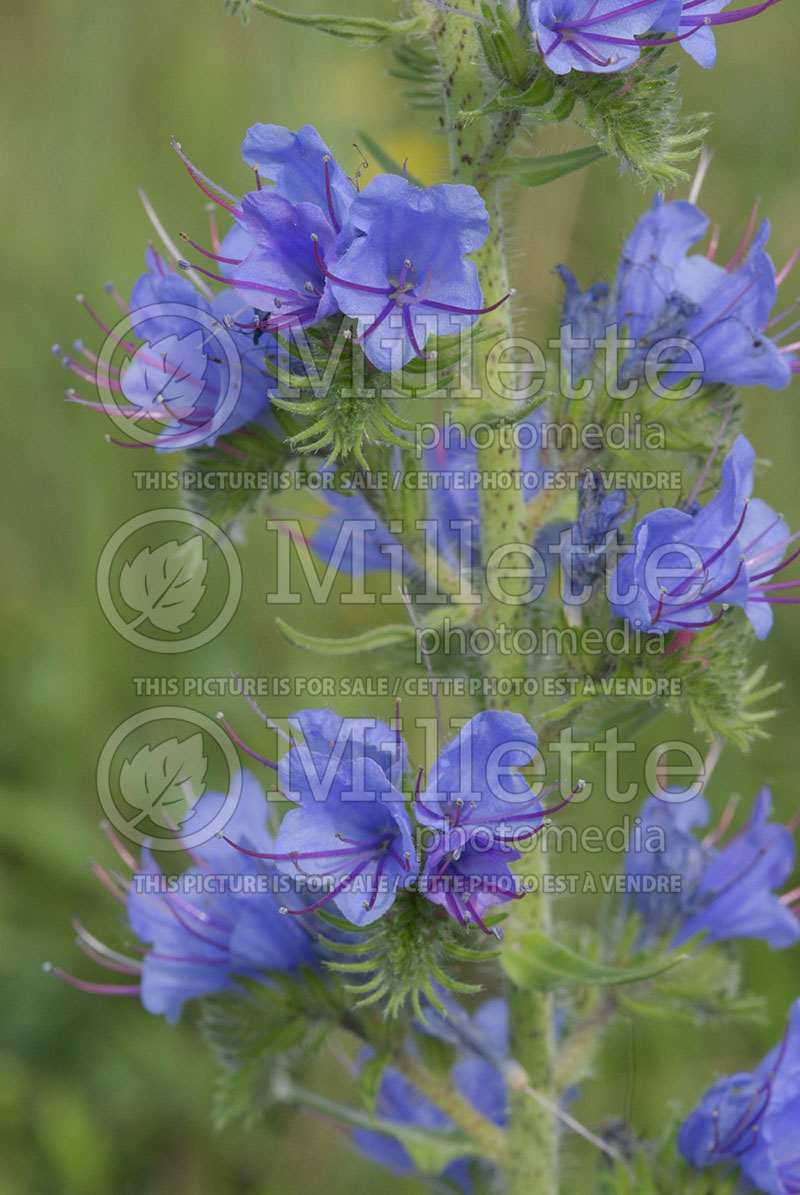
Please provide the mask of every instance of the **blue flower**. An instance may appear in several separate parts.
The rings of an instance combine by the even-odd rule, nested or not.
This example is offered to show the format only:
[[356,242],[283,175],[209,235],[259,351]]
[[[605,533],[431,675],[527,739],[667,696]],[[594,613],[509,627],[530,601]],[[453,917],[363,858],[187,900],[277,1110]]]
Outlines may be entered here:
[[339,262],[332,263],[320,241],[316,246],[319,263],[330,283],[340,310],[358,321],[358,336],[370,361],[379,369],[389,372],[406,364],[415,356],[421,357],[429,336],[451,336],[471,327],[479,315],[499,304],[484,309],[477,269],[465,256],[481,248],[489,233],[489,219],[483,199],[471,185],[442,184],[420,189],[398,175],[385,175],[374,178],[352,202],[350,217],[356,237]]
[[654,31],[662,32],[676,31],[681,9],[681,0],[641,0],[629,4],[622,0],[528,0],[528,15],[538,49],[549,69],[560,76],[575,70],[587,73],[605,73],[619,71],[633,64],[639,58],[641,46],[658,44],[653,38],[642,40],[645,35]]
[[737,22],[758,15],[780,0],[766,0],[729,12],[722,11],[728,7],[730,0],[683,0],[682,13],[679,22],[680,44],[698,64],[706,68],[712,68],[716,60],[716,45],[714,35],[714,28],[720,25]]
[[714,66],[716,53],[713,30],[716,26],[740,21],[759,14],[780,0],[764,0],[730,12],[723,12],[731,0],[619,0],[528,0],[528,16],[538,49],[550,70],[561,76],[575,70],[585,73],[609,73],[629,67],[638,59],[642,48],[677,42],[703,67]]
[[795,849],[791,833],[782,825],[768,821],[772,811],[771,792],[765,787],[756,798],[746,826],[722,850],[711,852],[693,894],[692,907],[676,936],[675,943],[680,944],[699,932],[707,930],[709,940],[714,941],[733,937],[762,939],[774,949],[783,949],[795,944],[800,938],[800,923],[794,913],[774,892],[786,882],[794,867]]
[[[620,337],[632,341],[619,369],[620,381],[640,380],[646,376],[646,365],[657,372],[661,390],[677,385],[693,374],[707,384],[765,385],[776,390],[786,387],[800,367],[795,344],[779,345],[794,325],[779,333],[776,328],[795,308],[772,317],[778,286],[795,264],[796,256],[777,274],[765,247],[770,233],[769,220],[762,223],[747,250],[756,225],[755,210],[740,246],[726,266],[715,263],[716,237],[707,254],[689,254],[689,250],[706,234],[710,220],[694,205],[685,201],[665,202],[656,195],[650,210],[641,217],[623,250],[613,297],[607,298],[603,284],[597,284],[582,294],[569,269],[557,267],[566,287],[562,321],[568,332],[562,351],[569,349],[573,383],[588,373],[599,341],[616,321]],[[572,349],[573,340],[590,342]]]
[[352,238],[352,232],[349,211],[356,194],[354,185],[334,159],[316,129],[309,125],[304,126],[295,134],[282,126],[258,123],[249,129],[242,145],[242,157],[246,164],[258,170],[262,182],[272,183],[267,192],[283,197],[295,204],[312,204],[325,214],[337,237],[337,249],[342,252]]
[[797,1127],[800,1122],[800,1003],[799,999],[792,1006],[782,1039],[751,1073],[743,1072],[722,1079],[709,1089],[698,1106],[683,1122],[677,1140],[679,1152],[693,1167],[704,1168],[723,1163],[734,1163],[741,1168],[742,1177],[756,1189],[768,1195],[795,1195],[800,1189],[800,1153],[797,1140]]
[[[522,858],[520,852],[509,845],[505,839],[487,833],[478,827],[455,834],[446,834],[427,851],[420,884],[427,899],[440,906],[464,927],[475,923],[486,935],[495,932],[484,923],[488,911],[496,905],[520,898],[525,895],[512,870],[510,864]],[[501,931],[497,927],[495,936],[502,937]]]
[[[291,916],[312,912],[332,901],[352,925],[365,926],[379,918],[392,906],[398,891],[417,875],[417,861],[411,826],[400,787],[405,768],[406,750],[398,734],[386,724],[364,719],[343,719],[329,710],[306,710],[291,719],[306,737],[292,746],[277,765],[280,792],[297,805],[284,816],[273,850],[253,854],[276,864],[282,872],[294,876],[299,886],[312,896],[311,902],[300,908],[285,907],[280,911]],[[247,849],[226,834],[232,845]]]
[[703,846],[692,831],[707,824],[710,818],[710,809],[704,797],[699,795],[688,801],[672,801],[665,798],[650,797],[643,803],[640,816],[647,838],[640,849],[629,848],[625,862],[625,872],[630,892],[635,894],[635,906],[642,923],[640,946],[648,945],[675,932],[691,913],[695,892],[709,856],[709,850]]
[[[462,1013],[469,1030],[470,1049],[460,1054],[452,1068],[451,1079],[454,1086],[484,1117],[503,1128],[507,1118],[507,1095],[505,1082],[499,1068],[508,1054],[508,1012],[505,1000],[494,998],[484,1002],[471,1018]],[[387,1066],[382,1075],[376,1103],[376,1115],[404,1126],[414,1126],[434,1130],[453,1129],[452,1122],[395,1069]],[[404,1176],[411,1176],[417,1172],[412,1159],[399,1139],[385,1133],[357,1128],[353,1133],[353,1140],[358,1149],[375,1163]],[[468,1195],[473,1191],[469,1159],[457,1159],[444,1169],[442,1176]],[[361,1058],[362,1065],[369,1055],[366,1051]]]
[[[146,271],[133,286],[130,305],[119,300],[128,315],[131,333],[141,340],[140,344],[125,342],[123,347],[132,349],[132,356],[118,377],[112,367],[107,374],[96,364],[97,359],[77,341],[76,355],[63,357],[63,363],[89,383],[103,385],[119,395],[117,409],[132,420],[151,420],[157,432],[150,445],[163,452],[213,445],[217,439],[249,423],[269,420],[269,394],[276,384],[264,360],[276,358],[276,347],[271,339],[257,348],[249,331],[240,329],[242,305],[229,290],[208,297],[188,278],[175,272],[155,249],[149,248],[145,254]],[[87,402],[70,391],[70,399],[103,411],[103,403]],[[215,327],[219,329],[223,349],[214,350]],[[77,360],[82,353],[92,366]],[[99,321],[87,304],[88,312]]]
[[[399,724],[392,727],[387,723],[374,718],[345,718],[327,708],[319,709],[300,710],[289,717],[290,724],[301,736],[305,746],[319,754],[335,754],[336,758],[349,760],[362,755],[373,760],[381,769],[396,789],[401,790],[408,765],[408,750],[400,732]],[[297,762],[293,755],[291,763]]]
[[[772,806],[769,789],[764,788],[755,799],[747,824],[724,845],[719,845],[719,830],[699,842],[692,832],[709,821],[709,807],[701,795],[683,803],[650,797],[644,804],[641,815],[647,836],[641,850],[630,850],[626,862],[626,873],[638,889],[635,903],[643,924],[642,945],[670,934],[675,947],[705,931],[708,941],[747,938],[764,940],[772,949],[786,949],[800,940],[800,923],[789,902],[776,894],[791,874],[796,860],[792,834],[784,825],[770,821]],[[678,883],[669,892],[641,883],[646,877],[670,878]],[[653,831],[658,831],[659,849],[653,850]]]
[[687,376],[687,365],[695,364],[703,382],[737,385],[765,385],[777,390],[785,387],[800,364],[791,346],[781,348],[766,334],[777,295],[776,271],[765,247],[770,231],[769,221],[763,221],[747,251],[754,222],[728,266],[719,265],[704,254],[689,254],[690,248],[706,234],[710,221],[695,205],[684,201],[665,202],[657,195],[650,210],[640,219],[623,250],[615,291],[617,324],[636,344],[623,363],[620,376],[625,379],[641,376],[645,360],[654,346],[678,337],[694,346],[695,352],[691,358],[685,348],[664,346],[659,359],[681,365],[683,370],[661,378],[663,388]]
[[[797,558],[797,550],[784,561],[785,549],[794,540],[785,521],[760,499],[751,498],[755,454],[748,440],[739,434],[723,464],[720,491],[704,506],[681,510],[665,508],[646,515],[633,530],[633,549],[618,562],[612,581],[611,603],[615,613],[638,627],[650,630],[694,630],[716,623],[730,604],[742,606],[758,638],[764,639],[773,625],[772,604],[797,601],[780,595],[796,583],[768,581]],[[711,604],[725,603],[718,614],[712,615]]]
[[[131,976],[137,982],[122,986],[89,983],[56,970],[57,974],[79,989],[106,994],[139,994],[144,1008],[174,1024],[187,1000],[235,988],[238,976],[267,981],[271,971],[293,971],[302,966],[315,964],[316,957],[309,923],[281,916],[280,907],[295,897],[286,895],[275,868],[255,862],[252,854],[271,850],[272,843],[265,827],[267,807],[262,788],[252,776],[242,772],[239,802],[225,830],[251,853],[233,851],[221,838],[211,838],[195,856],[193,866],[177,877],[164,877],[149,848],[143,847],[140,868],[110,828],[106,829],[123,862],[136,873],[124,888],[101,869],[95,868],[102,881],[125,903],[128,924],[145,948],[141,958],[131,958],[104,945],[79,925],[79,942],[90,957],[112,970]],[[226,798],[222,793],[205,793],[194,808],[201,821],[211,821]]]
[[241,262],[233,270],[232,283],[241,299],[268,315],[268,329],[279,332],[289,328],[313,324],[338,309],[318,259],[319,245],[329,261],[335,261],[335,234],[326,216],[316,205],[307,203],[295,204],[280,196],[263,189],[246,195],[242,202],[242,222],[253,246]]
[[427,899],[439,905],[462,924],[473,922],[488,933],[483,917],[491,906],[524,896],[509,866],[521,857],[517,847],[528,842],[543,827],[545,815],[563,807],[565,800],[545,810],[518,769],[530,763],[537,753],[537,735],[520,714],[489,710],[473,717],[441,752],[430,773],[423,793],[419,776],[415,798],[417,822],[435,832],[428,837],[422,884]]

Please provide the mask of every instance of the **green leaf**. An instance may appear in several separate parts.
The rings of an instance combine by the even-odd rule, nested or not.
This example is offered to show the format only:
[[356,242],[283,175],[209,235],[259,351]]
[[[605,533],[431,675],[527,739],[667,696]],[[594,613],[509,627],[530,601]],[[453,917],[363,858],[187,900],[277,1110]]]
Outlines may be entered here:
[[280,617],[276,617],[275,624],[282,636],[293,646],[328,655],[345,656],[367,651],[378,650],[397,643],[413,641],[416,633],[412,625],[396,624],[386,624],[356,635],[342,638],[317,636],[297,630]]
[[465,1135],[455,1130],[433,1130],[381,1117],[372,1117],[358,1109],[347,1106],[296,1086],[290,1082],[276,1084],[276,1097],[286,1103],[308,1108],[323,1115],[327,1119],[333,1119],[349,1126],[383,1133],[401,1142],[411,1157],[417,1169],[424,1175],[438,1175],[457,1158],[482,1156],[482,1148]]
[[371,1056],[365,1060],[360,1069],[357,1080],[357,1090],[369,1115],[374,1117],[376,1113],[376,1104],[381,1081],[385,1070],[390,1060],[389,1052],[382,1052]]
[[687,958],[684,954],[659,959],[643,967],[633,968],[620,968],[603,965],[583,956],[537,932],[529,932],[507,946],[500,958],[505,971],[517,986],[528,986],[542,991],[583,986],[614,986],[639,982],[661,975]]
[[501,160],[494,169],[493,173],[510,177],[521,186],[534,187],[549,183],[606,157],[604,150],[597,146],[588,146],[561,154],[538,157],[511,157]]
[[260,0],[252,0],[252,7],[257,11],[289,22],[311,27],[315,29],[346,40],[358,45],[367,46],[378,44],[389,37],[409,35],[424,30],[427,25],[427,19],[423,16],[397,21],[388,21],[367,17],[352,17],[333,14],[321,14],[313,15],[289,12],[274,7]]
[[375,141],[371,136],[361,129],[356,129],[356,136],[360,147],[365,149],[385,172],[403,176],[414,186],[423,187],[423,183],[402,166]]
[[308,985],[308,973],[302,979],[273,973],[270,986],[260,982],[240,980],[241,991],[208,998],[203,1001],[201,1024],[203,1035],[222,1071],[218,1079],[214,1107],[215,1122],[220,1129],[235,1120],[252,1126],[270,1105],[280,1101],[280,1081],[287,1081],[290,1066],[308,1057],[320,1048],[331,1025],[338,1017],[338,1011],[330,1005],[329,995],[321,1002],[314,988]]

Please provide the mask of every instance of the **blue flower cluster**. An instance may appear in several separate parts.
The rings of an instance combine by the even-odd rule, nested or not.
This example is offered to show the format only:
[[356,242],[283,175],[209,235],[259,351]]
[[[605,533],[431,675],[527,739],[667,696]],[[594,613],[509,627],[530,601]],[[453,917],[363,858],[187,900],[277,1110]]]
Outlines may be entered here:
[[585,73],[610,73],[628,68],[636,62],[642,49],[677,42],[703,67],[711,68],[717,60],[714,27],[743,20],[763,12],[779,0],[767,0],[725,13],[730,0],[597,0],[528,0],[527,11],[538,50],[551,71],[562,76],[573,70]]
[[370,719],[343,719],[329,710],[300,712],[290,721],[304,738],[292,746],[278,766],[281,791],[298,806],[286,815],[273,852],[265,856],[283,870],[316,877],[325,890],[306,910],[310,912],[332,900],[353,926],[366,926],[386,913],[403,888],[416,888],[462,925],[474,924],[489,933],[484,918],[491,907],[524,896],[509,865],[520,858],[520,850],[543,828],[545,816],[567,802],[545,810],[518,769],[527,766],[537,754],[537,736],[520,714],[489,711],[475,715],[440,753],[423,788],[423,768],[417,773],[413,797],[416,837],[402,789],[408,753],[398,728]]
[[800,1151],[797,1134],[800,1117],[800,1003],[799,999],[792,1007],[782,1039],[752,1072],[743,1072],[723,1078],[709,1089],[698,1107],[683,1122],[677,1142],[680,1153],[695,1167],[704,1168],[720,1164],[739,1167],[746,1189],[755,1189],[768,1195],[796,1195],[800,1190]]
[[[692,631],[714,624],[731,604],[741,606],[760,640],[766,637],[773,623],[772,604],[797,600],[783,595],[786,590],[796,588],[796,582],[770,582],[771,578],[797,558],[798,550],[784,560],[787,546],[795,540],[785,521],[760,499],[752,497],[755,452],[746,437],[739,434],[723,463],[721,488],[704,507],[693,503],[683,509],[663,508],[643,517],[633,531],[633,547],[619,562],[613,575],[611,602],[615,613],[642,629],[666,632],[672,630]],[[712,613],[712,605],[722,605],[718,613]]]
[[793,871],[797,854],[790,829],[770,820],[773,805],[767,787],[757,795],[746,824],[725,843],[726,817],[718,828],[700,841],[694,831],[709,824],[710,808],[701,794],[685,800],[685,794],[669,794],[647,799],[640,814],[648,834],[641,849],[630,849],[626,859],[626,872],[631,890],[636,892],[634,904],[641,921],[640,945],[645,947],[669,937],[675,947],[704,932],[709,942],[740,938],[761,939],[774,949],[788,948],[800,940],[800,921],[793,906],[798,894],[776,895]]
[[[132,877],[126,882],[97,868],[100,880],[125,904],[128,923],[145,949],[140,959],[118,953],[81,928],[79,938],[89,957],[136,980],[126,985],[95,984],[56,972],[77,988],[107,994],[139,994],[146,1009],[175,1022],[186,999],[231,989],[239,977],[268,980],[269,973],[317,966],[321,959],[316,911],[329,904],[356,929],[383,917],[403,890],[415,888],[457,922],[490,932],[484,920],[490,908],[525,895],[510,866],[545,824],[545,816],[567,803],[546,810],[519,771],[536,756],[537,737],[520,715],[490,711],[477,715],[442,749],[423,790],[421,768],[414,787],[408,773],[408,753],[398,727],[372,719],[345,719],[327,709],[302,710],[290,719],[296,737],[276,768],[279,793],[295,805],[285,815],[274,841],[266,827],[267,807],[262,786],[247,772],[241,775],[241,796],[223,835],[212,838],[192,855],[193,866],[178,877],[164,877],[146,846],[139,865],[109,827],[107,831]],[[194,807],[200,824],[211,824],[226,797],[207,792]]]
[[244,237],[240,259],[229,259],[231,285],[244,302],[265,315],[258,326],[270,332],[309,326],[338,311],[357,321],[357,338],[375,368],[390,372],[421,356],[430,337],[452,336],[470,327],[484,310],[477,267],[465,258],[482,247],[490,229],[485,203],[472,185],[442,184],[420,189],[398,175],[379,176],[357,192],[313,127],[304,125],[296,135],[277,125],[258,124],[249,129],[243,145],[243,160],[255,169],[258,187],[231,210]]
[[[184,237],[197,253],[216,264],[214,270],[148,249],[145,274],[135,283],[129,304],[110,288],[125,313],[130,337],[115,340],[134,356],[131,364],[103,379],[104,386],[128,399],[117,414],[152,420],[163,429],[155,442],[162,451],[214,444],[218,437],[266,416],[280,349],[272,336],[295,332],[339,313],[356,321],[355,335],[373,369],[392,372],[425,355],[429,339],[456,335],[470,327],[485,310],[476,266],[467,256],[481,248],[489,233],[489,217],[483,200],[473,186],[446,183],[419,189],[397,174],[377,176],[360,191],[335,161],[315,128],[306,125],[295,134],[278,125],[258,124],[249,129],[242,145],[243,159],[255,172],[256,189],[238,199],[204,177],[175,144],[194,181],[234,222],[221,242],[212,218],[210,250]],[[73,355],[55,351],[82,380],[97,384],[99,361],[79,343]],[[229,342],[221,354],[207,349],[215,327]],[[117,335],[87,307],[107,337]],[[208,282],[225,287],[214,295]]]
[[794,262],[778,273],[765,249],[771,229],[765,220],[755,234],[755,213],[739,247],[725,267],[714,261],[717,250],[716,234],[707,254],[690,254],[689,250],[708,232],[709,220],[694,204],[684,201],[665,202],[657,195],[650,210],[642,216],[624,246],[613,295],[600,283],[582,295],[570,271],[559,267],[567,288],[562,318],[570,342],[573,374],[586,376],[607,330],[615,326],[627,353],[622,362],[619,380],[630,384],[645,377],[646,366],[658,371],[661,390],[682,384],[694,376],[706,384],[763,385],[782,390],[800,368],[796,343],[780,346],[781,335],[775,328],[794,308],[772,317],[778,288]]
[[[92,960],[135,981],[125,985],[99,984],[77,979],[57,969],[56,973],[81,990],[112,995],[139,995],[146,1010],[175,1023],[186,1000],[234,988],[236,976],[265,979],[270,971],[292,972],[301,967],[318,965],[312,924],[301,918],[280,916],[287,899],[283,886],[279,888],[275,869],[244,852],[268,852],[273,844],[266,828],[267,807],[262,787],[251,774],[244,773],[234,782],[240,798],[227,829],[245,849],[236,853],[220,838],[212,837],[198,854],[192,852],[193,866],[178,876],[165,878],[147,846],[138,865],[110,827],[106,829],[124,865],[133,873],[127,881],[96,866],[96,875],[125,906],[128,924],[144,947],[141,957],[130,957],[109,948],[79,925],[79,943]],[[208,792],[195,804],[195,816],[202,822],[213,821],[227,795]],[[259,876],[259,885],[245,881]]]

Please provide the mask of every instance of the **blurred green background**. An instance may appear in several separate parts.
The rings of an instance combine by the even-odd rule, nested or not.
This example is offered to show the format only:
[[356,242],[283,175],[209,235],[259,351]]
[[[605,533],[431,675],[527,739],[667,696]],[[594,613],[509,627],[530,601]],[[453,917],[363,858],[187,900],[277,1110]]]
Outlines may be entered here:
[[[131,677],[144,674],[225,675],[230,666],[250,675],[314,672],[315,662],[290,651],[276,635],[264,600],[273,561],[257,516],[241,549],[246,587],[237,617],[222,638],[188,657],[145,657],[114,633],[98,608],[94,578],[99,551],[120,523],[164,497],[135,491],[130,472],[143,467],[145,453],[126,453],[103,443],[103,418],[62,402],[67,378],[49,352],[52,341],[96,343],[93,327],[72,298],[77,290],[109,310],[102,283],[111,276],[125,293],[139,271],[149,227],[135,195],[144,184],[167,227],[205,239],[203,204],[168,145],[172,132],[206,172],[236,192],[251,183],[238,155],[243,132],[254,121],[317,124],[341,162],[354,170],[353,129],[363,127],[430,182],[441,176],[443,145],[428,134],[429,117],[398,102],[383,50],[367,52],[256,16],[247,30],[214,0],[34,1],[4,9],[2,90],[2,351],[7,415],[0,470],[4,485],[1,653],[5,679],[0,740],[0,896],[4,914],[0,944],[0,1195],[192,1192],[202,1194],[307,1192],[414,1192],[418,1185],[379,1174],[353,1154],[331,1126],[275,1115],[259,1132],[212,1134],[209,1115],[214,1073],[188,1014],[176,1029],[146,1014],[136,1001],[83,996],[41,973],[44,958],[92,974],[72,944],[70,917],[76,915],[107,939],[118,933],[117,910],[86,867],[87,856],[113,861],[101,833],[93,778],[100,746],[123,719],[154,701],[135,697]],[[702,197],[733,251],[756,195],[774,221],[773,254],[781,264],[797,246],[800,181],[796,151],[800,94],[790,3],[760,19],[720,33],[720,65],[710,74],[685,60],[686,107],[716,111],[710,143],[716,154]],[[774,956],[761,947],[747,951],[749,975],[769,998],[770,1026],[742,1031],[637,1028],[634,1068],[627,1030],[608,1043],[608,1078],[586,1088],[576,1112],[593,1125],[632,1106],[640,1129],[658,1129],[668,1100],[693,1100],[718,1070],[750,1065],[776,1035],[800,974],[797,950]],[[566,259],[584,280],[612,270],[622,236],[647,201],[635,184],[605,165],[519,198],[511,241],[518,322],[538,334],[549,332],[559,291],[551,266]],[[779,609],[775,631],[757,654],[785,684],[771,738],[745,756],[725,752],[709,793],[717,810],[734,789],[748,799],[767,780],[785,819],[797,809],[798,636],[795,612]],[[773,467],[758,491],[800,526],[798,386],[792,392],[748,394],[748,430]],[[355,627],[360,611],[333,607],[329,627]],[[579,133],[560,129],[549,141],[557,149],[579,144]],[[213,716],[220,703],[211,698],[194,706]],[[318,612],[302,612],[295,621],[311,628]],[[293,702],[272,704],[273,713],[290,713]],[[342,712],[364,712],[357,702],[342,702]],[[340,1082],[330,1064],[325,1083]]]

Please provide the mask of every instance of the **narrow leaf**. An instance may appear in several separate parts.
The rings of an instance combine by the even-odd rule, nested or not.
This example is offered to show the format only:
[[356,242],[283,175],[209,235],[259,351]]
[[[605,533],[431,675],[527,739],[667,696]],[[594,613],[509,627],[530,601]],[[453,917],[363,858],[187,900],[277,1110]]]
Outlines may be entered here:
[[304,649],[336,656],[344,656],[380,649],[401,642],[413,640],[416,633],[411,625],[389,624],[349,637],[342,638],[315,636],[292,627],[280,617],[276,617],[275,621],[277,629],[290,644]]
[[365,46],[377,44],[391,36],[411,34],[423,30],[427,22],[423,16],[395,22],[366,17],[349,17],[336,14],[319,14],[315,15],[295,13],[276,8],[260,0],[253,0],[252,7],[262,13],[290,22],[311,27],[334,36]]
[[530,932],[506,947],[501,956],[502,965],[513,982],[518,986],[532,987],[541,991],[582,986],[613,986],[644,981],[664,973],[686,959],[687,955],[683,954],[659,960],[638,968],[619,968],[603,965],[583,956],[537,932]]
[[588,146],[560,154],[537,157],[511,157],[501,160],[494,169],[493,173],[513,178],[521,186],[534,187],[549,183],[606,157],[604,151],[597,146]]

